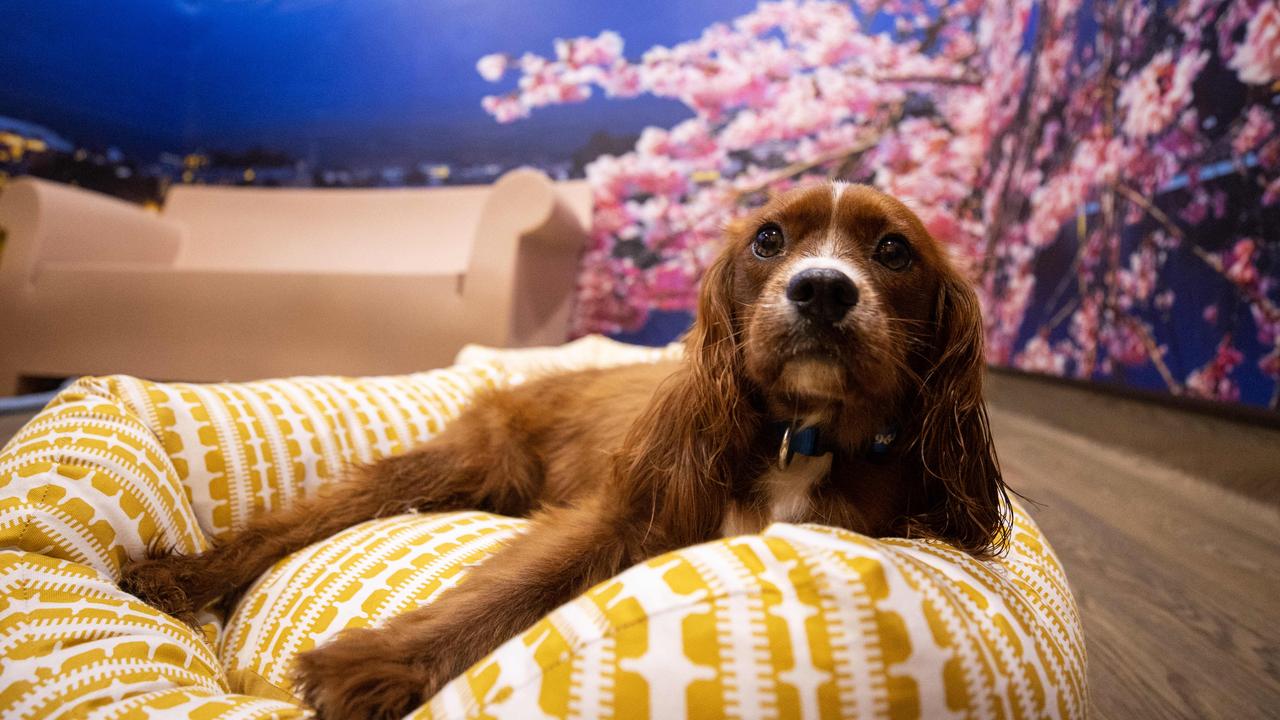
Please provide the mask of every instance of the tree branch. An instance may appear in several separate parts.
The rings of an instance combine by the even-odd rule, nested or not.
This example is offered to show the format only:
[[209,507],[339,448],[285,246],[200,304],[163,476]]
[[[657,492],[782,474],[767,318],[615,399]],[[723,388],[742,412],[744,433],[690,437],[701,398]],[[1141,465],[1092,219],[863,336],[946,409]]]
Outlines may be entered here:
[[1135,189],[1123,183],[1117,183],[1116,190],[1142,209],[1168,232],[1176,237],[1182,242],[1190,246],[1193,253],[1212,269],[1225,278],[1251,302],[1257,305],[1267,319],[1272,322],[1280,322],[1280,309],[1266,297],[1253,288],[1248,288],[1232,281],[1220,259],[1189,241],[1184,231],[1162,210]]
[[1174,377],[1164,361],[1163,356],[1151,335],[1144,324],[1136,318],[1116,308],[1112,308],[1112,312],[1116,313],[1122,320],[1127,323],[1140,338],[1149,357],[1171,392],[1176,395],[1182,394],[1184,390]]
[[982,83],[981,79],[973,76],[952,77],[948,76],[920,75],[886,75],[884,76],[874,76],[873,79],[879,82],[894,83],[911,83],[934,84],[956,86],[980,86]]
[[[747,196],[760,192],[779,181],[797,176],[809,171],[839,160],[845,160],[856,157],[877,146],[884,135],[883,131],[874,138],[852,148],[844,148],[821,155],[811,160],[795,162],[782,168],[767,179],[748,187],[737,190],[734,197],[736,202]],[[889,123],[896,122],[896,118]]]

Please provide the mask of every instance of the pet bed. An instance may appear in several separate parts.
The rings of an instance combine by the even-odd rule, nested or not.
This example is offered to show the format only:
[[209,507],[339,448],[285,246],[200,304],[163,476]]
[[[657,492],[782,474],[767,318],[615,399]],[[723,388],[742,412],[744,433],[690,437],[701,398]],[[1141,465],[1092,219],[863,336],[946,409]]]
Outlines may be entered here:
[[[452,368],[405,376],[366,378],[308,377],[237,384],[156,383],[125,376],[85,378],[61,393],[0,452],[0,716],[7,718],[292,718],[309,712],[290,693],[291,659],[345,627],[371,625],[434,598],[464,578],[466,571],[524,528],[526,521],[472,512],[396,516],[363,523],[284,559],[259,581],[227,619],[209,613],[198,632],[117,589],[120,564],[154,546],[195,553],[253,516],[314,492],[346,464],[400,452],[438,432],[478,392],[546,372],[672,357],[679,349],[641,349],[590,338],[558,349],[534,351],[465,350]],[[985,563],[936,542],[876,539],[821,526],[775,524],[759,535],[724,539],[655,558],[593,588],[496,650],[414,713],[413,718],[544,717],[1082,717],[1086,712],[1085,652],[1080,620],[1062,569],[1034,522],[1015,504],[1015,526],[1007,555]]]

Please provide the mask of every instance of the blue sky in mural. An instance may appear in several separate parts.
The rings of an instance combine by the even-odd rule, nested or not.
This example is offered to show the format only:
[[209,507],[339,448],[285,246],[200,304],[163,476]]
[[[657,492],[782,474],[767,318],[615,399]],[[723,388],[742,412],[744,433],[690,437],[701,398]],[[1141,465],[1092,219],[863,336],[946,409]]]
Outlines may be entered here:
[[0,114],[40,123],[78,143],[103,147],[113,144],[139,156],[198,148],[232,150],[262,146],[323,163],[416,156],[452,160],[465,151],[471,160],[573,152],[596,128],[631,134],[650,124],[668,126],[686,114],[678,104],[649,98],[619,104],[593,98],[589,113],[577,108],[551,108],[524,122],[500,127],[480,109],[480,98],[499,89],[477,76],[474,62],[485,53],[502,51],[550,53],[553,38],[597,33],[606,28],[624,28],[629,53],[690,38],[708,25],[755,6],[753,1],[689,0],[661,4],[569,1],[527,3],[493,0],[115,0],[111,3],[53,0],[36,3],[0,1],[22,32],[9,34],[0,51],[7,81],[0,87]]

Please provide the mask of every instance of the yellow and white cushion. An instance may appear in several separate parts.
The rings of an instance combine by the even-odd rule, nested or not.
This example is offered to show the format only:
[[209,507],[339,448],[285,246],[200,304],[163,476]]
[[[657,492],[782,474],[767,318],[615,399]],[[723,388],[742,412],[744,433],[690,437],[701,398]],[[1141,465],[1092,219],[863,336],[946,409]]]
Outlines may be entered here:
[[[290,692],[289,671],[293,658],[345,627],[372,625],[433,599],[525,527],[525,521],[471,512],[386,518],[355,526],[282,561],[256,583],[224,626],[213,614],[199,633],[126,595],[114,585],[121,563],[153,546],[194,553],[257,513],[288,505],[328,481],[347,463],[377,459],[427,439],[461,411],[475,393],[555,370],[674,358],[679,349],[648,350],[592,339],[555,350],[509,351],[468,350],[455,368],[394,378],[308,378],[222,385],[162,384],[124,377],[85,379],[63,392],[0,453],[0,718],[127,717],[287,718],[307,714]],[[1032,521],[1017,507],[1012,548],[1004,558],[983,563],[937,543],[875,539],[819,526],[774,525],[764,532],[686,549],[632,568],[558,610],[472,668],[414,714],[415,718],[528,717],[1079,717],[1085,713],[1085,658],[1079,618],[1060,565]]]

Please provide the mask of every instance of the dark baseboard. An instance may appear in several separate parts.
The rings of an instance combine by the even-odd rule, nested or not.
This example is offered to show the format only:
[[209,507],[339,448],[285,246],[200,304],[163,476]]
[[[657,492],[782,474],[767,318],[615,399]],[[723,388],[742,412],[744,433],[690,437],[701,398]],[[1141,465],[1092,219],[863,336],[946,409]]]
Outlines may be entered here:
[[988,374],[987,397],[992,408],[1026,416],[1120,450],[1147,457],[1163,465],[1270,504],[1280,505],[1280,424],[1271,412],[1133,392],[1114,392],[1108,387],[991,367]]
[[1280,429],[1280,410],[1238,403],[1223,402],[1134,388],[1116,383],[1083,380],[1025,371],[1006,367],[987,366],[991,374],[1032,379],[1048,383],[1061,385],[1112,397],[1120,397],[1186,411],[1223,418],[1227,420],[1259,424]]
[[33,412],[25,413],[4,414],[0,414],[0,449],[4,446],[12,436],[16,434],[35,413]]

